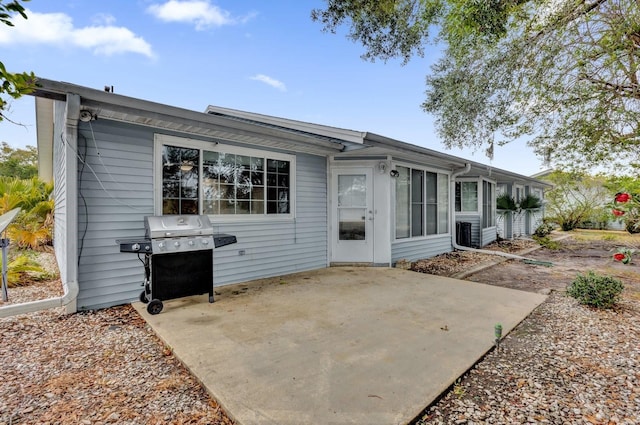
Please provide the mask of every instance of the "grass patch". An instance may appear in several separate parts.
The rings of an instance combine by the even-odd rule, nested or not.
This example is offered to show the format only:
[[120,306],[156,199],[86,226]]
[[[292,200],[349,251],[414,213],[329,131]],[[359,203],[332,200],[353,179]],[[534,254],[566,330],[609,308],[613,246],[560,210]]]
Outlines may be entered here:
[[567,233],[569,233],[576,241],[590,242],[591,241],[599,241],[616,242],[622,244],[640,244],[640,234],[631,234],[625,231],[602,230],[577,229]]

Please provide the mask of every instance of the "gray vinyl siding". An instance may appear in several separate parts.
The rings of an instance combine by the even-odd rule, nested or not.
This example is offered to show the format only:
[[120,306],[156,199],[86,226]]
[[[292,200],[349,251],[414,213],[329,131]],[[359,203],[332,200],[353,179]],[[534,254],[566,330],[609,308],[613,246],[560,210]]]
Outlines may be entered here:
[[79,188],[78,211],[79,254],[80,258],[78,276],[80,290],[77,302],[79,310],[103,307],[125,303],[137,299],[142,289],[143,266],[135,254],[120,253],[115,239],[144,236],[144,216],[153,214],[153,131],[149,128],[98,120],[89,124],[81,123],[78,139],[78,153],[86,159],[86,164],[78,162]]
[[[528,235],[532,235],[538,227],[542,224],[544,215],[544,210],[541,208],[540,210],[532,212],[529,217],[528,228]],[[541,201],[544,201],[544,193],[542,190],[536,191],[533,187],[530,192],[539,197]]]
[[[67,161],[72,161],[76,158],[67,158],[65,146],[61,137],[53,140],[53,158],[54,166],[53,181],[54,185],[53,196],[55,204],[54,211],[54,249],[59,269],[62,282],[68,282],[70,277],[67,268],[68,261],[67,238],[67,220],[73,219],[67,212],[67,185],[66,179]],[[55,101],[54,106],[54,135],[60,135],[64,130],[64,126],[65,102],[59,101]]]
[[[327,171],[326,158],[299,153],[296,157],[296,219],[272,220],[268,219],[252,223],[229,223],[219,222],[213,216],[214,232],[235,234],[239,243],[214,250],[214,285],[220,286],[259,278],[277,276],[302,271],[327,267],[327,180]],[[244,255],[240,255],[240,251],[244,251]]]
[[[78,202],[80,262],[78,278],[80,289],[77,305],[80,310],[106,307],[137,300],[142,289],[143,267],[135,254],[121,253],[115,239],[144,236],[144,216],[154,214],[153,201],[153,151],[154,129],[109,121],[92,121],[93,133],[86,122],[81,125],[78,140],[80,154],[87,159],[84,171],[79,173],[81,190]],[[313,269],[327,267],[327,189],[326,158],[299,153],[296,157],[296,219],[267,219],[251,222],[222,222],[211,216],[215,232],[237,235],[238,243],[214,250],[214,282],[216,286]],[[81,161],[77,169],[82,170]]]
[[471,223],[471,238],[472,246],[476,247],[481,245],[480,244],[481,219],[480,215],[470,214],[456,214],[456,222],[466,222]]
[[520,237],[526,235],[526,227],[527,213],[522,212],[520,213],[516,213],[512,214],[513,220],[513,237]]
[[490,227],[488,228],[482,229],[482,245],[480,246],[485,246],[493,242],[497,239],[497,228],[495,227]]
[[451,237],[449,234],[445,234],[426,238],[398,240],[392,243],[392,263],[394,264],[400,260],[416,261],[420,259],[429,258],[452,250]]

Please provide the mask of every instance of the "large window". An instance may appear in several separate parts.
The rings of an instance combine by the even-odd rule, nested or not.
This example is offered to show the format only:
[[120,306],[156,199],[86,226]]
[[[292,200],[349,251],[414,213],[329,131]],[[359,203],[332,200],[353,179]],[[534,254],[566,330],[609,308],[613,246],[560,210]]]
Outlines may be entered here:
[[487,181],[482,182],[483,191],[482,204],[483,204],[482,227],[485,228],[492,227],[496,225],[496,219],[495,196],[495,184]]
[[474,181],[469,181],[467,182],[463,181],[461,182],[456,182],[455,203],[456,212],[471,212],[478,213],[478,184]]
[[398,239],[448,233],[448,175],[400,166],[396,168],[398,175],[395,180],[396,190],[396,238]]
[[161,143],[156,148],[161,150],[162,163],[161,167],[162,181],[162,214],[204,214],[226,216],[240,216],[289,215],[293,211],[291,206],[293,160],[292,156],[221,146],[208,147],[188,146],[188,141],[184,146],[180,143]]

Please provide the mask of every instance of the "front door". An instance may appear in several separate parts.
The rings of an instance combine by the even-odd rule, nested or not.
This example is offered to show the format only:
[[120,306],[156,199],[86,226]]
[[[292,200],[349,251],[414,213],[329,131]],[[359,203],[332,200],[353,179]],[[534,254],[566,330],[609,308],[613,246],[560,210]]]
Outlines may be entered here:
[[332,169],[332,193],[334,201],[332,211],[332,262],[373,262],[373,222],[374,218],[372,192],[373,183],[372,178],[372,169],[367,168]]

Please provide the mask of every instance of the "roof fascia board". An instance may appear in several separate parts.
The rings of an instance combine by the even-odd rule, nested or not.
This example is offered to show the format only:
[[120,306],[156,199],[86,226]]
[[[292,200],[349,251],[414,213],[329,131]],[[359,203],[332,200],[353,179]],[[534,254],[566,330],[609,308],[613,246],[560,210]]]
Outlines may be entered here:
[[33,96],[64,100],[68,92],[77,94],[81,97],[83,106],[91,108],[100,108],[112,110],[118,112],[142,115],[146,117],[176,122],[178,118],[184,123],[191,125],[204,127],[209,126],[223,127],[231,132],[241,132],[245,135],[254,136],[261,139],[267,136],[289,141],[320,146],[335,151],[342,151],[346,145],[336,142],[330,142],[305,135],[234,120],[218,116],[139,99],[66,83],[43,79],[38,79],[37,84],[39,88],[34,91]]
[[365,143],[369,143],[375,145],[388,147],[397,151],[412,154],[420,154],[430,156],[449,162],[457,166],[463,166],[468,163],[471,165],[472,169],[477,170],[479,174],[484,176],[488,173],[500,175],[513,179],[520,180],[525,182],[547,187],[553,187],[550,185],[531,177],[515,173],[497,168],[484,164],[458,157],[415,145],[389,138],[373,133],[367,133]]
[[263,123],[297,130],[347,142],[359,144],[363,144],[366,133],[329,126],[288,119],[249,112],[209,105],[206,110],[206,113],[240,118]]

